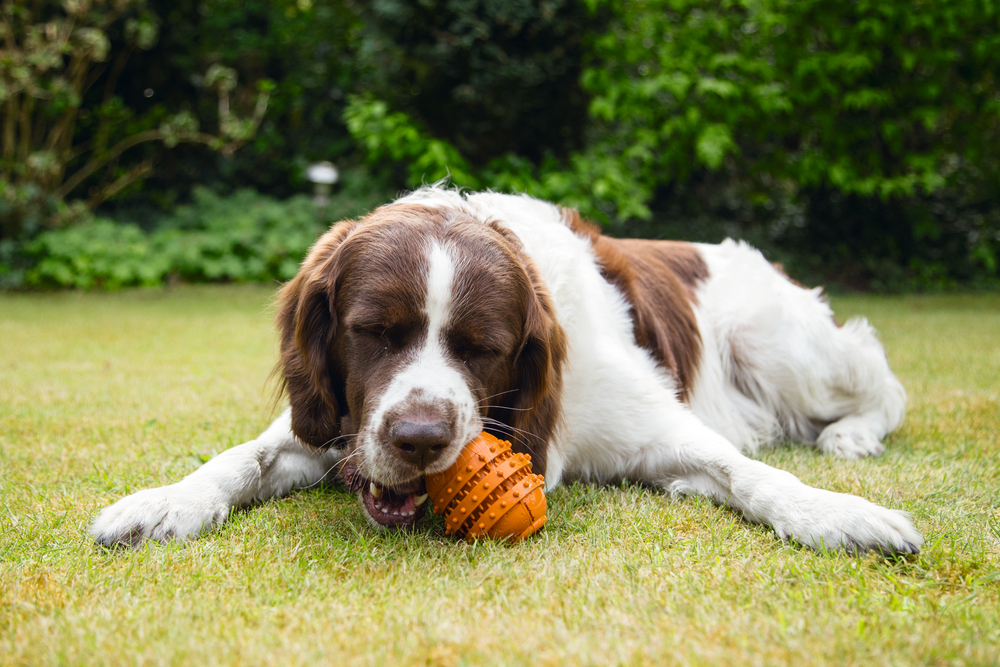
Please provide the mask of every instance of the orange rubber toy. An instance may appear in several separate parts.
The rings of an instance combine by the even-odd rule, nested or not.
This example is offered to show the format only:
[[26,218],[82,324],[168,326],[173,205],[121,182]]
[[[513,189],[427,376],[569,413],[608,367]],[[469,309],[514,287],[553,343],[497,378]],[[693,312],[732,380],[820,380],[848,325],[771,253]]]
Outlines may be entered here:
[[444,515],[447,534],[465,538],[470,541],[481,536],[518,541],[538,531],[547,522],[543,475],[531,474],[531,459],[529,455],[512,452],[510,443],[484,432],[466,447],[454,464],[444,472],[426,477],[426,487],[432,501],[433,512]]

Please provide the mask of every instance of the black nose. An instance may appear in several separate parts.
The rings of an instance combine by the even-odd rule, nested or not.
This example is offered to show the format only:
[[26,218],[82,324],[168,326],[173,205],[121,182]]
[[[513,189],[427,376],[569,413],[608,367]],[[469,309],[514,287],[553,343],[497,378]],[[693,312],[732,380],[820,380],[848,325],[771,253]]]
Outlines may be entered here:
[[390,432],[391,441],[393,445],[404,460],[422,469],[440,457],[450,441],[451,437],[450,429],[444,421],[424,422],[404,420],[400,420],[393,425]]

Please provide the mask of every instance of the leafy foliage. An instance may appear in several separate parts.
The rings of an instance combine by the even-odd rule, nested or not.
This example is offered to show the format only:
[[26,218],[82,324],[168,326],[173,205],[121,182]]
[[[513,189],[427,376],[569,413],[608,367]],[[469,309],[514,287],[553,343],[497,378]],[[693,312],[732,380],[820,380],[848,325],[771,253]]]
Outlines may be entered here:
[[474,175],[471,166],[453,145],[446,141],[434,137],[418,126],[412,118],[403,112],[390,113],[385,102],[363,97],[353,96],[345,110],[344,119],[351,134],[365,148],[369,162],[376,164],[383,161],[406,163],[407,169],[406,183],[410,187],[417,187],[425,182],[449,178],[458,186],[478,188],[480,180]]
[[[83,197],[89,209],[118,194],[152,173],[157,153],[136,154],[135,147],[155,143],[170,148],[182,142],[203,144],[229,155],[252,137],[266,110],[270,83],[262,81],[252,117],[239,118],[230,106],[230,94],[237,85],[234,71],[215,63],[205,75],[206,86],[218,94],[218,134],[201,132],[197,117],[185,109],[172,114],[160,106],[139,118],[115,93],[117,81],[132,52],[150,49],[158,39],[159,18],[149,10],[146,0],[43,0],[30,4],[7,0],[0,7],[3,50],[0,54],[0,103],[3,107],[2,144],[0,151],[0,238],[12,238],[52,220],[51,215],[68,196],[90,184]],[[95,85],[103,81],[103,92]]]
[[[547,0],[538,3],[483,0],[382,0],[368,4],[350,0],[99,0],[84,3],[41,0],[44,16],[31,16],[28,5],[6,0],[6,32],[20,40],[0,58],[5,104],[32,104],[30,133],[5,113],[0,218],[18,221],[20,237],[7,228],[0,240],[0,285],[22,283],[32,263],[19,249],[41,230],[86,220],[85,209],[104,199],[101,214],[137,222],[145,229],[201,185],[225,193],[247,186],[284,198],[307,189],[303,171],[311,161],[335,160],[342,171],[370,173],[372,192],[411,187],[447,176],[457,185],[528,193],[578,208],[615,232],[715,241],[729,235],[747,238],[803,280],[890,290],[1000,285],[1000,7],[982,0],[841,3],[831,0]],[[62,120],[71,115],[71,153],[22,148],[24,137],[47,137]],[[96,32],[55,40],[67,12],[83,12],[75,28],[86,29],[111,8],[122,12]],[[67,83],[76,53],[91,54],[83,93]],[[28,94],[25,81],[41,82]]]
[[[591,96],[591,138],[587,146],[561,160],[531,160],[511,152],[470,173],[463,152],[432,144],[433,133],[418,128],[408,136],[399,128],[421,126],[418,120],[382,110],[381,121],[350,128],[373,162],[388,159],[407,161],[410,186],[421,179],[421,166],[433,165],[434,177],[451,170],[459,184],[521,190],[577,207],[619,231],[716,241],[729,234],[749,238],[799,273],[852,286],[885,289],[949,287],[959,283],[998,284],[1000,180],[1000,81],[1000,9],[989,3],[928,0],[922,3],[805,1],[594,0],[590,6],[607,10],[613,20],[593,44],[591,64],[581,78]],[[397,141],[402,150],[373,150],[372,136],[380,148]]]
[[749,225],[770,228],[761,234],[802,268],[836,277],[847,284],[877,288],[946,287],[957,282],[997,281],[996,261],[1000,231],[993,205],[1000,193],[1000,81],[1000,8],[991,3],[928,0],[918,3],[820,0],[749,2],[705,2],[701,0],[610,3],[616,20],[594,48],[601,64],[584,72],[585,85],[594,96],[591,112],[612,129],[599,145],[626,164],[636,192],[647,192],[654,207],[671,207],[661,188],[707,181],[741,199]]
[[128,285],[153,285],[162,282],[170,267],[168,257],[157,250],[140,228],[131,224],[120,225],[108,220],[96,219],[68,229],[44,232],[30,244],[28,251],[40,260],[27,274],[26,283],[35,286],[55,286],[85,289],[97,286],[112,289]]
[[727,158],[748,176],[759,180],[790,179],[797,187],[830,186],[846,194],[896,196],[939,190],[956,170],[996,159],[996,152],[984,146],[984,140],[997,138],[1000,122],[995,74],[1000,66],[1000,10],[989,3],[928,0],[918,3],[864,1],[844,4],[830,0],[717,2],[700,0],[653,0],[615,4],[616,23],[595,45],[602,66],[588,69],[583,78],[594,97],[591,110],[601,120],[621,127],[622,153],[637,169],[635,177],[660,182],[686,177],[694,168],[720,169]]
[[96,218],[71,228],[46,231],[25,247],[32,262],[22,278],[27,286],[113,289],[134,285],[152,286],[178,280],[205,282],[284,281],[293,277],[303,256],[332,220],[353,216],[370,209],[380,194],[367,191],[364,183],[348,183],[348,192],[335,198],[328,208],[319,210],[310,199],[302,195],[281,201],[244,189],[224,198],[206,189],[195,189],[193,204],[179,207],[148,234],[137,225]]
[[599,26],[600,17],[575,0],[509,1],[484,0],[385,0],[358,4],[366,27],[364,38],[369,51],[361,56],[376,67],[363,79],[366,90],[413,117],[434,136],[447,140],[474,164],[480,167],[506,153],[514,153],[537,163],[548,154],[561,156],[583,144],[587,98],[578,81],[586,55],[586,41]]
[[[529,192],[533,195],[577,208],[593,217],[607,221],[613,216],[646,215],[648,210],[639,198],[630,198],[633,183],[621,170],[622,164],[612,158],[577,153],[569,157],[569,168],[551,156],[537,164],[519,155],[508,153],[492,160],[484,167],[477,169],[449,142],[435,137],[405,112],[390,112],[385,102],[367,97],[353,96],[345,112],[345,119],[352,136],[365,149],[368,162],[373,166],[386,163],[405,165],[405,185],[411,188],[446,178],[455,186],[476,189],[487,188],[499,191]],[[618,208],[601,207],[599,197],[614,193]]]

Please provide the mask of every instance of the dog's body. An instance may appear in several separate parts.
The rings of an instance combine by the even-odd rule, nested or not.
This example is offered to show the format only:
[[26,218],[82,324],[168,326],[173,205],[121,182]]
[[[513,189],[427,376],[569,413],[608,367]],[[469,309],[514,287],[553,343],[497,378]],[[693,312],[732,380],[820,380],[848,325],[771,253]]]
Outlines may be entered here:
[[859,498],[808,487],[793,476],[743,456],[762,444],[789,437],[848,459],[882,453],[881,439],[901,422],[906,397],[869,325],[860,320],[838,328],[818,291],[798,288],[750,247],[732,242],[715,245],[607,239],[572,212],[531,198],[488,193],[465,196],[442,188],[424,188],[355,222],[340,223],[319,240],[281,296],[282,371],[292,406],[256,440],[224,452],[175,485],[138,492],[103,510],[90,530],[105,545],[194,537],[223,522],[232,508],[313,484],[335,471],[359,496],[372,523],[400,527],[414,523],[425,511],[423,475],[447,468],[478,431],[490,430],[531,454],[549,489],[566,480],[602,482],[627,479],[709,497],[810,546],[915,553],[923,540],[904,515]]

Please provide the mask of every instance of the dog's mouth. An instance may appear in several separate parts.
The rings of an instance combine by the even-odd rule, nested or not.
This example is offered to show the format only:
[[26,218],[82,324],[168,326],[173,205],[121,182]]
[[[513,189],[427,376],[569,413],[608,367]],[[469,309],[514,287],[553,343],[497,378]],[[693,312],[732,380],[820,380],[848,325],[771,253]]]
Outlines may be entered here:
[[391,487],[363,477],[356,469],[345,469],[341,473],[350,490],[356,492],[366,513],[371,520],[380,526],[397,528],[412,526],[422,517],[426,510],[428,497],[423,477],[419,477],[407,483]]

